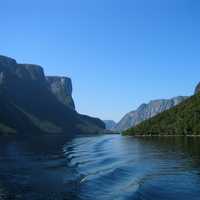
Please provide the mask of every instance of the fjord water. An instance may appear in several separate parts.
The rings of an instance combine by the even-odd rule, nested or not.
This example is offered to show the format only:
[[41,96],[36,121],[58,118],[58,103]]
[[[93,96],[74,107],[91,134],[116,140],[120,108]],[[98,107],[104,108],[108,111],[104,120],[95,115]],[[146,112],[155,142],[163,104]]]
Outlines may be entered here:
[[99,136],[79,137],[71,139],[60,138],[56,136],[45,138],[38,138],[22,140],[18,140],[2,139],[0,146],[0,199],[4,199],[59,200],[65,199],[80,200],[167,200],[175,200],[179,199],[184,200],[200,200],[200,138],[196,137],[144,137],[139,138],[123,137],[119,135],[101,135]]

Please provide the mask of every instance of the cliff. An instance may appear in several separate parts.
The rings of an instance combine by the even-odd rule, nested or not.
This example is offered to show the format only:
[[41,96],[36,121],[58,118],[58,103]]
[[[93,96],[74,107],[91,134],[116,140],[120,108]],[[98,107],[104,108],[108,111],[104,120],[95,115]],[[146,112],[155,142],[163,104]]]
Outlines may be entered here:
[[5,134],[13,133],[20,134],[26,134],[51,133],[72,135],[76,133],[94,133],[102,131],[105,127],[104,123],[98,119],[82,115],[76,112],[72,96],[72,87],[71,80],[66,77],[45,77],[44,71],[42,67],[37,65],[23,64],[18,64],[14,59],[3,56],[0,56],[0,105],[1,103],[0,112],[0,133]]
[[200,91],[200,83],[196,86],[195,90],[195,94],[199,93]]
[[70,78],[66,77],[51,76],[47,76],[46,79],[50,89],[52,92],[61,103],[65,105],[74,110],[75,110],[75,105],[72,96],[72,82]]

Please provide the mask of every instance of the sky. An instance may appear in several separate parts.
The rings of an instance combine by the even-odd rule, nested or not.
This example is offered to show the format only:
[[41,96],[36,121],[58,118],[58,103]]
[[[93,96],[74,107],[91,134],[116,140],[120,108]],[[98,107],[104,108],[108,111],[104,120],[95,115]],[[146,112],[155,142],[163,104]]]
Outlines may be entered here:
[[111,119],[118,121],[124,114],[135,109],[141,104],[156,99],[170,98],[179,95],[192,95],[196,84],[200,81],[200,1],[195,0],[75,0],[0,0],[0,54],[14,58],[21,63],[32,63],[42,65],[47,75],[58,75],[71,77],[73,84],[73,95],[78,112],[105,119]]

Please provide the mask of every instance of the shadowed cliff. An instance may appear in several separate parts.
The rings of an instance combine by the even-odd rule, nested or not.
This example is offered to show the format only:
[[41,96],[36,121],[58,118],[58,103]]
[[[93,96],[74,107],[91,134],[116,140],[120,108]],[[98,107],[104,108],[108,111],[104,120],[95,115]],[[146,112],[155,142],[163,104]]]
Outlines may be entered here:
[[104,123],[101,120],[87,116],[81,115],[76,112],[74,102],[72,98],[72,87],[71,80],[66,77],[45,77],[43,68],[37,65],[23,64],[19,64],[13,59],[4,56],[0,56],[0,105],[1,103],[0,112],[0,133],[7,134],[13,133],[24,134],[28,134],[32,131],[34,134],[41,133],[63,133],[71,135],[75,133],[96,133],[102,131],[105,127]]

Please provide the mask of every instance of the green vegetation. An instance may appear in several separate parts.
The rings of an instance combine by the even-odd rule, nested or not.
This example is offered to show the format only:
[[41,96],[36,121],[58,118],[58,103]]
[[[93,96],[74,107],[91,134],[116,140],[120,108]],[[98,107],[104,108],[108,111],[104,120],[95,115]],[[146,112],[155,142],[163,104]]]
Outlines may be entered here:
[[123,135],[200,135],[200,93],[199,93],[184,101],[184,102],[179,105],[152,118],[143,122],[135,127],[132,128],[127,130],[128,131],[123,132]]
[[0,133],[5,134],[3,135],[10,134],[15,134],[16,132],[16,130],[12,128],[7,126],[8,125],[2,124],[0,122]]

